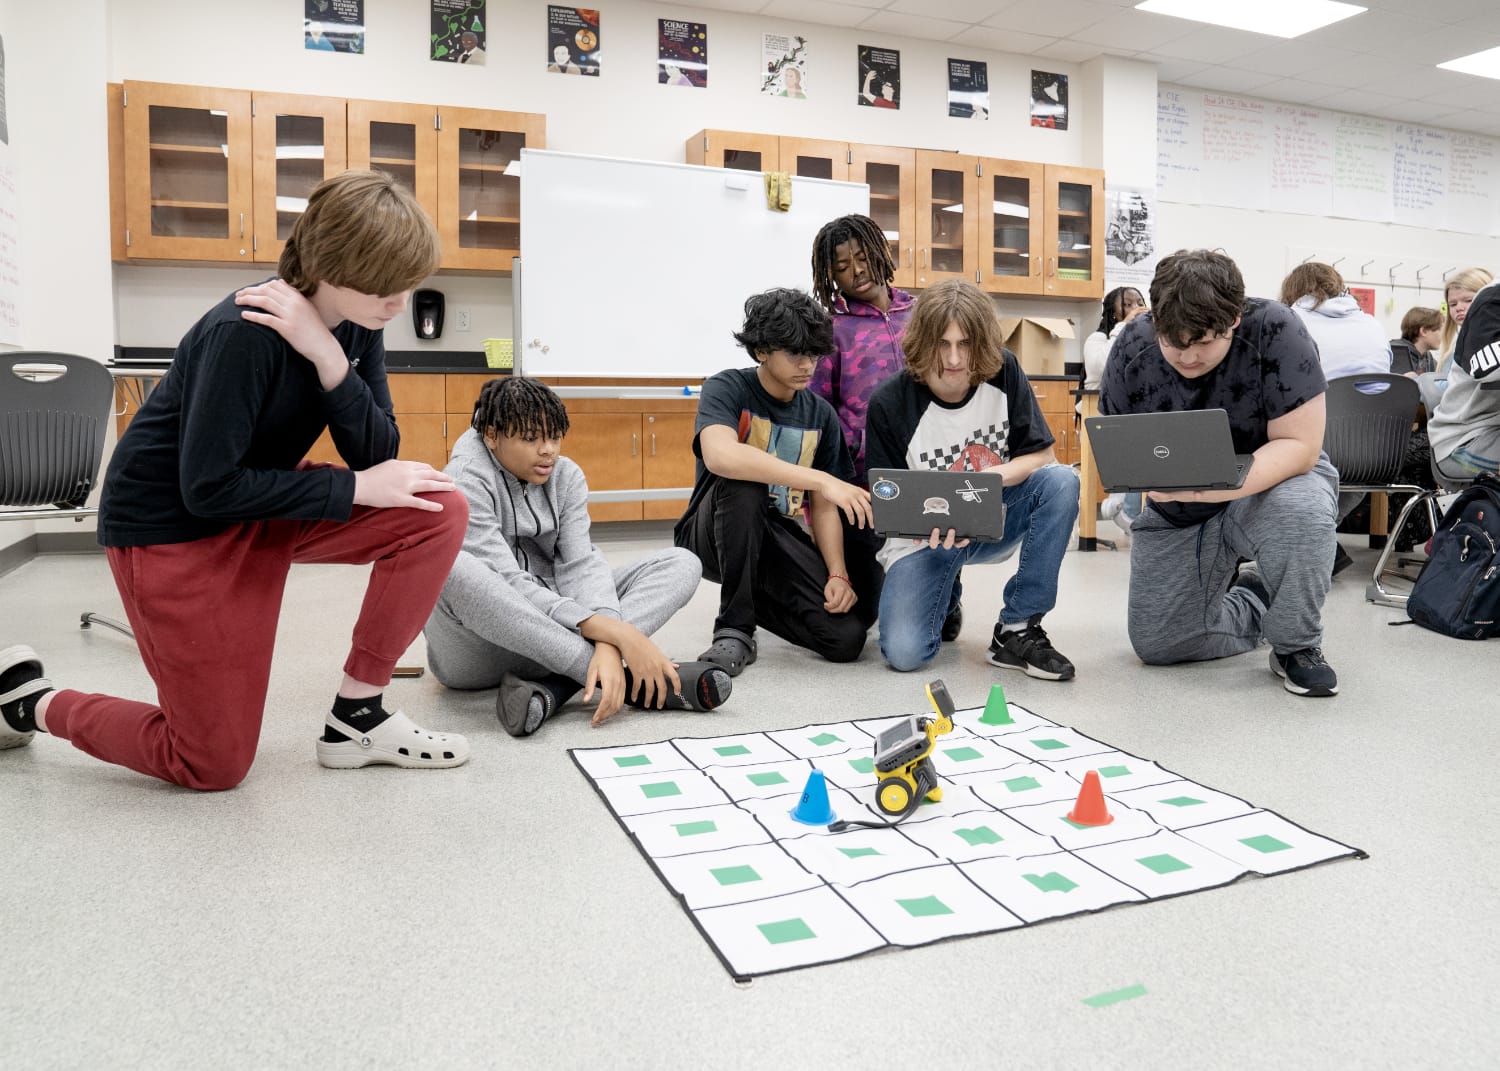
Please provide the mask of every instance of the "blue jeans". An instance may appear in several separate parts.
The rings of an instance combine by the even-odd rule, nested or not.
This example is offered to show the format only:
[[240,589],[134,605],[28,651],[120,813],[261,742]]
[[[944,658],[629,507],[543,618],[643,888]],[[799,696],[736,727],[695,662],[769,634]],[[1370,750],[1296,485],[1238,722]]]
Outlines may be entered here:
[[1001,624],[1019,623],[1051,611],[1056,601],[1058,573],[1076,520],[1079,502],[1079,479],[1072,469],[1055,463],[1037,471],[1020,484],[1003,488],[1006,513],[1004,535],[999,543],[974,543],[950,550],[924,547],[896,561],[887,572],[881,593],[879,619],[881,652],[892,668],[903,671],[918,669],[935,657],[941,646],[941,624],[956,602],[956,580],[963,566],[1003,561],[1020,549],[1020,565],[1005,586]]

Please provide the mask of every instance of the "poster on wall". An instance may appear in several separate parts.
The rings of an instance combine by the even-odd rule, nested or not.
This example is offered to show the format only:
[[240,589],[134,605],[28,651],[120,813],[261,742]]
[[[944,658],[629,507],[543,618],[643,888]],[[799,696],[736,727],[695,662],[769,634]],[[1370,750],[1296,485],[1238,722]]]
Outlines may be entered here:
[[1106,184],[1104,199],[1105,225],[1105,290],[1128,285],[1147,293],[1159,258],[1155,239],[1156,197],[1154,189]]
[[598,10],[548,5],[547,71],[553,73],[594,76],[599,75],[601,46],[600,15]]
[[900,109],[900,51],[860,45],[857,46],[859,87],[858,104],[862,106],[892,109]]
[[987,62],[948,58],[948,113],[950,117],[988,120],[990,109],[987,68]]
[[805,37],[766,33],[763,37],[762,52],[764,67],[761,77],[761,94],[792,99],[806,99],[806,85],[808,42]]
[[22,345],[19,314],[21,268],[17,190],[14,160],[9,142],[6,102],[6,78],[4,40],[0,37],[0,344],[18,346]]
[[707,36],[707,24],[669,19],[658,19],[658,84],[706,89],[708,79]]
[[430,60],[482,66],[486,60],[486,0],[431,0],[431,27]]
[[1032,126],[1062,130],[1068,130],[1068,76],[1064,74],[1031,70],[1031,90],[1030,121]]
[[304,0],[304,48],[308,50],[363,54],[365,49],[365,0]]
[[1376,290],[1371,287],[1349,286],[1347,290],[1349,295],[1354,298],[1359,308],[1368,315],[1375,316]]

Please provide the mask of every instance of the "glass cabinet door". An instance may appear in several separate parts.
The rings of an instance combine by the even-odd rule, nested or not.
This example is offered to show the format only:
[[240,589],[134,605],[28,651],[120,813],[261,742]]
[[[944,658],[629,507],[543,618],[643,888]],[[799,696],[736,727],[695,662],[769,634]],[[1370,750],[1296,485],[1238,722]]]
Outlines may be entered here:
[[1043,165],[992,159],[984,159],[979,164],[980,208],[981,218],[978,225],[981,286],[992,292],[1040,294],[1043,289]]
[[126,81],[124,95],[127,255],[133,258],[164,258],[230,261],[251,260],[251,155],[250,92]]
[[437,130],[436,109],[431,106],[369,101],[350,100],[347,105],[348,165],[352,168],[366,168],[387,173],[412,192],[434,222],[439,218],[437,188]]
[[1103,293],[1103,190],[1102,173],[1094,170],[1049,165],[1045,170],[1046,194],[1049,206],[1046,236],[1048,262],[1045,272],[1045,294],[1083,298],[1100,298]]
[[438,228],[442,246],[442,267],[451,268],[510,270],[512,258],[519,255],[521,179],[518,165],[522,148],[545,148],[542,116],[481,110],[442,109],[438,139]]
[[799,138],[781,137],[780,142],[780,168],[795,176],[843,181],[847,181],[850,172],[848,143]]
[[780,140],[777,136],[715,130],[702,130],[688,139],[685,148],[685,161],[690,164],[760,172],[781,170]]
[[915,152],[909,149],[854,144],[850,146],[850,181],[866,183],[870,188],[870,214],[886,237],[895,269],[893,284],[899,287],[915,286]]
[[945,278],[974,278],[975,214],[973,210],[977,188],[976,158],[947,153],[917,151],[917,261],[914,286],[925,287]]
[[309,195],[320,182],[343,171],[347,165],[346,138],[346,105],[344,99],[259,93],[253,96],[254,194],[254,260],[276,263],[296,220],[305,209]]

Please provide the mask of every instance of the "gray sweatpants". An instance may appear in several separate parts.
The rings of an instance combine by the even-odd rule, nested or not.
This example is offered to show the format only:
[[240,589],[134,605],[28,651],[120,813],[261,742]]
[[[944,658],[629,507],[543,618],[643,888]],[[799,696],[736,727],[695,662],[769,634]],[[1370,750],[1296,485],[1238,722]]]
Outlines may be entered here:
[[[1132,527],[1128,630],[1136,654],[1147,664],[1167,664],[1224,657],[1252,650],[1264,637],[1279,655],[1322,644],[1321,608],[1330,586],[1336,536],[1337,474],[1324,455],[1310,473],[1288,479],[1260,494],[1231,502],[1224,511],[1200,525],[1174,529],[1152,508],[1145,509]],[[1265,610],[1241,589],[1225,592],[1241,559],[1256,561],[1271,602]]]
[[[555,672],[582,684],[595,647],[580,634],[553,621],[471,555],[461,551],[425,629],[429,666],[442,685],[459,689],[495,688],[507,671],[529,680]],[[700,562],[690,551],[671,547],[612,572],[623,619],[650,636],[693,597],[701,574]]]

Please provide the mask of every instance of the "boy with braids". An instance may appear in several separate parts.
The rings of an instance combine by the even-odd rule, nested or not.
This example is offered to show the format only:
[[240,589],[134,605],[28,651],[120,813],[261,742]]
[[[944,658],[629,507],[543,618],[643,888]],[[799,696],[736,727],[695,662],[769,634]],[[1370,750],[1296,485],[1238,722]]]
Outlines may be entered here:
[[[851,483],[853,473],[836,415],[826,401],[806,389],[820,358],[833,347],[829,316],[803,291],[776,288],[747,299],[743,329],[734,336],[756,362],[756,368],[730,368],[704,381],[695,423],[694,451],[699,459],[691,500],[674,531],[675,544],[693,551],[701,561],[704,575],[722,586],[711,646],[699,657],[737,675],[757,658],[756,625],[834,662],[857,660],[876,612],[881,576],[871,541],[860,537],[872,522],[868,491]],[[811,528],[816,544],[799,522],[809,492]]]
[[457,441],[447,471],[468,500],[470,521],[463,545],[426,628],[429,662],[437,679],[450,688],[477,689],[499,686],[496,717],[512,736],[528,736],[582,688],[587,703],[600,693],[592,723],[599,726],[627,704],[637,708],[714,709],[730,695],[731,681],[721,668],[703,663],[675,664],[648,638],[694,595],[700,576],[699,562],[687,550],[666,549],[621,569],[612,569],[590,538],[586,480],[578,465],[558,453],[570,420],[558,395],[537,380],[517,377],[492,379],[481,391],[469,429]]
[[[438,239],[416,199],[382,173],[349,170],[318,185],[292,230],[273,280],[232,293],[198,321],[179,344],[169,371],[121,437],[104,480],[98,531],[146,668],[158,687],[156,704],[52,688],[35,653],[21,645],[0,652],[0,749],[27,744],[36,730],[59,737],[97,758],[197,790],[231,789],[247,774],[258,744],[283,588],[293,562],[373,564],[341,683],[315,752],[322,766],[347,769],[377,763],[409,768],[453,767],[468,761],[469,747],[461,736],[430,733],[382,705],[382,689],[426,618],[463,538],[468,510],[447,476],[422,463],[397,460],[399,439],[384,367],[383,327],[406,308],[413,287],[438,267]],[[326,426],[349,469],[301,460]]]

